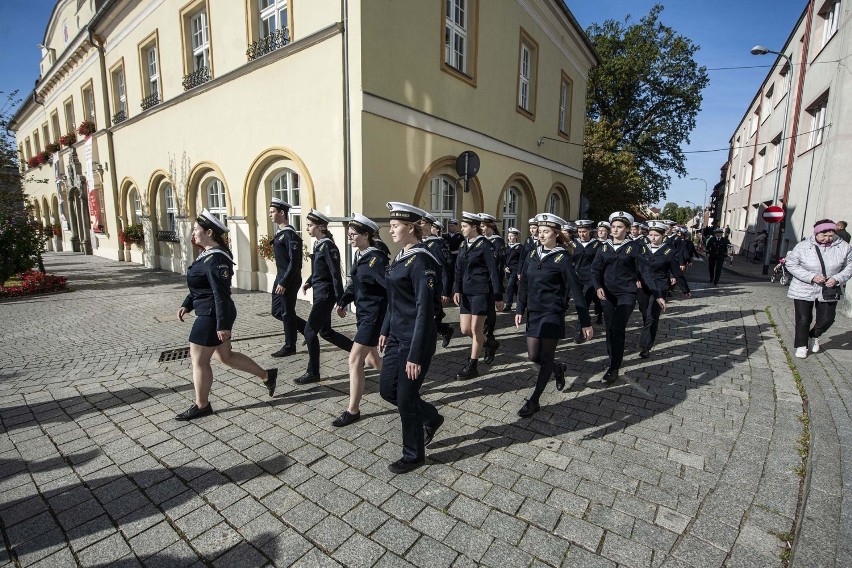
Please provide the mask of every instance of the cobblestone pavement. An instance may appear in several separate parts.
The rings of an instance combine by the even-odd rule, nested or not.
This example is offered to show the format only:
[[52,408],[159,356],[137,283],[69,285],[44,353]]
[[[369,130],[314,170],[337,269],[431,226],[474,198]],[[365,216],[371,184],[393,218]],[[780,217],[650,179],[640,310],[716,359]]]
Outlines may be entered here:
[[[257,380],[214,364],[213,416],[192,424],[172,420],[193,398],[188,360],[159,363],[160,352],[185,346],[190,324],[177,321],[176,311],[186,292],[182,276],[92,257],[59,253],[46,256],[48,270],[68,276],[73,293],[0,302],[0,527],[5,546],[0,551],[0,566],[320,566],[627,566],[631,567],[780,566],[784,537],[793,529],[801,480],[796,474],[802,402],[764,307],[786,305],[781,287],[728,274],[719,289],[694,282],[695,297],[675,300],[664,316],[652,358],[641,361],[633,344],[625,361],[624,379],[605,389],[596,385],[606,360],[601,325],[594,340],[580,346],[564,341],[558,356],[568,364],[571,387],[561,394],[551,386],[542,399],[542,411],[529,420],[515,416],[534,383],[534,368],[526,361],[524,341],[506,315],[500,316],[502,353],[478,380],[458,382],[452,378],[466,358],[469,342],[455,339],[448,350],[439,348],[422,392],[448,419],[428,451],[427,466],[405,476],[392,476],[385,466],[400,456],[400,425],[395,410],[379,398],[376,371],[368,371],[362,421],[338,430],[329,424],[346,406],[348,387],[346,355],[323,343],[323,382],[304,389],[291,384],[307,365],[304,348],[283,363],[268,356],[281,344],[280,323],[268,316],[270,295],[256,292],[235,292],[238,311],[235,347],[265,366],[280,364],[279,393],[271,400]],[[812,469],[807,510],[829,507],[830,514],[815,521],[832,523],[832,548],[822,546],[818,531],[801,530],[814,560],[802,566],[833,566],[851,540],[836,526],[850,521],[842,484],[849,469],[838,469],[839,443],[850,449],[849,392],[824,392],[820,408],[811,395],[811,412],[832,413],[834,439],[817,435],[816,463],[835,470]],[[848,320],[826,344],[826,351],[802,363],[828,366],[837,345],[849,342]],[[772,312],[784,340],[789,312]],[[334,322],[345,333],[354,333],[354,317]],[[699,264],[695,279],[706,279]]]

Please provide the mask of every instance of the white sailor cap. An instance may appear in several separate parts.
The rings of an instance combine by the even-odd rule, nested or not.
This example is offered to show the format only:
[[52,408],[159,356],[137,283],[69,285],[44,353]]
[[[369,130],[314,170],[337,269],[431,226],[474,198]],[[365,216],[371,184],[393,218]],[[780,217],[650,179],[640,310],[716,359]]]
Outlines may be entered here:
[[218,234],[223,234],[229,232],[229,229],[214,215],[205,208],[197,219],[202,228],[212,230]]
[[598,229],[602,227],[607,229],[608,230],[612,229],[611,228],[611,224],[607,221],[600,221],[597,225]]
[[379,226],[370,219],[363,215],[358,213],[353,213],[352,217],[349,222],[349,224],[362,231],[371,231],[374,233],[379,233]]
[[553,228],[561,231],[562,226],[568,223],[562,218],[550,213],[541,213],[535,216],[538,226],[544,226]]
[[612,213],[609,217],[609,222],[611,223],[617,220],[623,222],[629,227],[634,221],[634,217],[629,213],[625,211],[617,211]]
[[528,219],[528,224],[531,225],[537,225],[538,223],[535,217]]
[[668,226],[664,221],[648,221],[648,230],[651,230],[663,233],[667,232]]
[[452,218],[448,220],[448,225],[456,225],[459,223],[457,218]]
[[443,227],[442,223],[435,217],[431,214],[427,214],[423,219],[429,223],[434,227],[440,229],[444,228]]
[[640,229],[645,230],[649,230],[649,225],[646,223],[640,223]]
[[669,225],[675,225],[676,223],[675,221],[671,220],[664,220],[663,222]]
[[718,233],[722,233],[724,232],[722,228],[718,227],[717,227],[713,229],[713,233],[715,234]]
[[290,209],[291,205],[282,199],[273,197],[270,202],[270,207],[274,207],[280,210],[284,210],[286,211]]
[[507,233],[512,233],[518,235],[520,235],[520,231],[518,228],[514,227],[509,227],[507,231]]
[[641,223],[637,221],[634,221],[631,225],[631,227],[637,227],[637,228],[641,227]]
[[678,228],[681,233],[687,234],[689,233],[689,229],[687,227],[683,226],[679,227]]
[[575,223],[578,228],[591,228],[595,226],[594,222],[592,220],[584,219],[580,219],[582,220],[577,220]]
[[577,230],[577,225],[574,223],[576,222],[568,221],[565,226],[566,227],[563,227],[572,232],[576,232]]
[[481,217],[478,214],[465,211],[463,211],[461,221],[470,225],[479,225],[482,221]]
[[486,213],[478,213],[479,216],[483,223],[484,222],[491,223],[495,223],[495,225],[497,221],[496,217]]
[[390,212],[390,218],[393,220],[398,220],[406,222],[416,222],[428,215],[427,212],[419,208],[409,204],[398,202],[388,202],[387,206]]
[[321,225],[327,225],[330,223],[330,219],[326,216],[320,212],[312,208],[307,215],[308,220],[309,220],[316,224]]

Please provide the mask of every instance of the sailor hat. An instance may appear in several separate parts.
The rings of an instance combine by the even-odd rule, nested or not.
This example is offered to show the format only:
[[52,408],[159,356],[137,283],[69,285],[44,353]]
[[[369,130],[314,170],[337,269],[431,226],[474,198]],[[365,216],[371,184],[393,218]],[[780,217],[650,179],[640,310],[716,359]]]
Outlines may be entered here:
[[280,210],[286,211],[290,209],[291,205],[282,199],[273,197],[270,202],[270,207],[274,207]]
[[229,229],[214,215],[205,208],[198,218],[203,219],[202,228],[212,230],[218,234],[223,234],[229,232]]
[[640,223],[640,229],[645,230],[649,230],[649,225],[646,223]]
[[723,233],[723,229],[718,227],[713,230],[713,232],[714,234],[719,233]]
[[528,222],[529,225],[536,225],[538,224],[536,219],[535,217],[529,219]]
[[584,219],[580,219],[582,220],[577,220],[575,223],[578,229],[579,228],[591,228],[595,225],[593,221],[592,220]]
[[454,218],[452,218],[448,221],[448,225],[457,225],[458,223],[458,219]]
[[479,216],[483,223],[484,222],[491,223],[495,225],[497,221],[496,217],[486,213],[479,213]]
[[664,220],[665,223],[669,225],[676,225],[676,222],[672,220]]
[[419,208],[409,204],[398,202],[388,202],[387,206],[390,212],[390,218],[393,220],[398,220],[406,222],[416,222],[428,215],[427,212]]
[[563,225],[562,229],[571,232],[575,232],[577,231],[577,227],[573,222],[569,221],[564,225]]
[[641,223],[637,221],[635,221],[631,224],[631,228],[633,227],[637,227],[637,228],[641,227]]
[[507,231],[507,233],[512,233],[518,235],[520,235],[520,230],[517,228],[513,227],[509,227]]
[[423,217],[423,220],[435,227],[438,228],[443,228],[443,226],[439,220],[431,214],[427,214],[427,215]]
[[600,221],[597,225],[598,228],[604,227],[605,228],[608,230],[612,229],[611,228],[611,224],[607,221]]
[[307,219],[318,225],[327,225],[330,223],[330,219],[326,216],[320,212],[312,208],[307,215]]
[[535,216],[538,225],[541,226],[550,227],[561,231],[562,226],[568,223],[562,218],[550,213],[542,213]]
[[479,225],[482,221],[481,217],[478,214],[465,211],[463,211],[461,221],[470,225]]
[[634,221],[634,217],[629,213],[625,211],[617,211],[612,213],[609,217],[609,222],[611,223],[617,220],[625,223],[628,227],[631,226]]
[[663,233],[667,232],[668,227],[666,223],[662,221],[648,221],[648,230],[650,231],[652,230],[658,232]]
[[353,213],[353,215],[349,222],[349,224],[362,231],[371,231],[374,233],[379,233],[379,226],[370,219],[363,215],[358,213]]

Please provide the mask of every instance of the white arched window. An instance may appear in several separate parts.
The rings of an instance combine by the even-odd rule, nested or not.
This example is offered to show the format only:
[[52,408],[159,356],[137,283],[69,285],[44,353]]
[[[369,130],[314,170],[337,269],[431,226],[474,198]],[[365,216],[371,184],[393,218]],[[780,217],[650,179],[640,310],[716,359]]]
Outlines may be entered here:
[[547,212],[556,215],[561,216],[561,200],[559,195],[555,191],[549,195],[547,206]]
[[517,227],[517,219],[519,210],[520,194],[520,190],[514,186],[510,186],[505,192],[503,208],[503,234],[505,235],[509,227]]
[[134,213],[133,222],[135,224],[141,224],[142,220],[142,207],[138,192],[135,188],[131,192],[131,202],[133,206]]
[[174,191],[171,184],[168,183],[163,186],[163,193],[164,215],[163,219],[165,222],[162,228],[165,231],[176,231],[176,218],[177,212]]
[[291,205],[288,216],[288,223],[298,232],[302,231],[301,218],[300,187],[300,175],[294,171],[289,169],[285,169],[271,181],[271,193],[272,197],[281,199]]
[[223,224],[227,225],[227,205],[224,185],[221,180],[214,178],[208,182],[206,190],[207,200],[207,207],[208,211],[219,219]]
[[438,219],[446,231],[449,219],[456,217],[456,208],[457,204],[456,195],[456,183],[451,179],[444,176],[440,176],[432,179],[430,189],[430,213]]

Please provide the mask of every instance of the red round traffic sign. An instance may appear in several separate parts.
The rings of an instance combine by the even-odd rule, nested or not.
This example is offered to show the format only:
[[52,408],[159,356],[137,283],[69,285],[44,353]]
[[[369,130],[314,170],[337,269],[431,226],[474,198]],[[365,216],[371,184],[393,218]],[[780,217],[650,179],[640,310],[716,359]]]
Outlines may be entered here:
[[784,216],[784,211],[782,207],[778,206],[769,206],[763,211],[762,216],[763,220],[767,223],[777,223],[783,220]]

